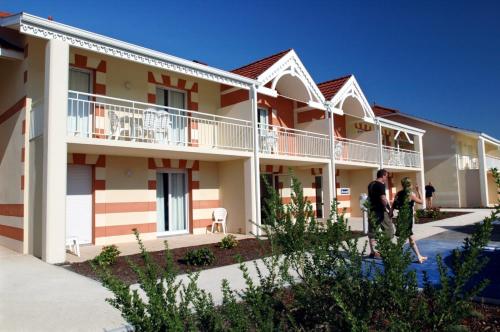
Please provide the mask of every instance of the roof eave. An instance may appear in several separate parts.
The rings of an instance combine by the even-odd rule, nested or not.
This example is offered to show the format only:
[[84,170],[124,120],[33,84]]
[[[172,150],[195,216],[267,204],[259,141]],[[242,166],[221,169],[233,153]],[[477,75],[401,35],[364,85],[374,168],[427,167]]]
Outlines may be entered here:
[[122,41],[56,22],[48,20],[26,13],[22,13],[17,15],[5,18],[0,21],[2,26],[7,25],[11,26],[18,24],[20,32],[29,35],[46,39],[59,39],[64,40],[73,46],[83,48],[113,56],[135,61],[192,76],[196,76],[205,79],[215,81],[222,84],[234,85],[239,87],[248,89],[253,85],[258,85],[257,81],[243,76],[212,67],[187,60]]

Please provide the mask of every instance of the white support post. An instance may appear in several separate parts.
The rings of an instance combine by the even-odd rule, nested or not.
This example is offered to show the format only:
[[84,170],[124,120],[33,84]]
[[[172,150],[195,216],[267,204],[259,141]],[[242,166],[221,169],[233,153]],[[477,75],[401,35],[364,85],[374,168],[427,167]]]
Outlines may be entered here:
[[423,156],[423,144],[422,135],[418,135],[416,142],[415,142],[417,150],[419,153],[420,170],[417,174],[417,182],[422,199],[422,208],[424,209],[426,208],[425,189],[426,182],[425,181],[424,159]]
[[[256,206],[255,181],[256,171],[255,173],[254,157],[245,160],[243,168],[244,170],[244,181],[245,215],[245,220],[248,221],[250,220],[255,222],[257,220],[256,216],[257,216]],[[256,225],[250,222],[247,222],[246,225],[245,234],[256,234],[257,230]]]
[[44,112],[44,133],[43,140],[44,144],[43,159],[43,196],[42,219],[42,259],[49,263],[61,263],[65,261],[66,215],[66,188],[67,166],[66,126],[67,110],[68,81],[69,67],[69,44],[59,40],[49,40],[46,46],[45,53]]
[[483,207],[487,207],[489,203],[488,200],[488,190],[487,175],[486,162],[485,143],[483,137],[479,137],[477,151],[478,149],[479,169],[480,186],[481,196],[481,204]]
[[334,126],[334,116],[332,104],[328,103],[326,105],[325,117],[328,125],[328,134],[330,138],[329,150],[330,156],[330,162],[328,165],[328,198],[329,196],[328,206],[325,210],[325,215],[329,215],[332,201],[336,198],[336,180],[335,176],[336,172],[335,167],[335,158],[334,147],[335,143]]
[[377,143],[379,151],[379,163],[380,169],[383,169],[383,150],[382,133],[382,129],[381,124],[378,120],[376,124],[377,132]]
[[250,96],[251,110],[252,117],[253,139],[253,143],[254,153],[253,157],[254,165],[254,182],[255,194],[255,220],[256,226],[254,226],[255,230],[254,234],[260,235],[261,216],[260,191],[260,164],[259,157],[260,149],[259,144],[258,121],[257,94],[257,87],[254,85],[252,85],[249,92]]

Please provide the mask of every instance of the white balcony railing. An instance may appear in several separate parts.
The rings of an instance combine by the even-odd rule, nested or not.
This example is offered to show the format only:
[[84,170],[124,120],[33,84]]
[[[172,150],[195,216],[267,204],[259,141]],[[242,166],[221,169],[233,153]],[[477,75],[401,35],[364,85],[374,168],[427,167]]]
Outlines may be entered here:
[[340,161],[347,161],[369,163],[378,164],[378,153],[379,149],[377,144],[359,141],[343,138],[335,138],[334,148],[334,152],[335,160]]
[[126,141],[157,143],[175,146],[186,146],[215,148],[239,150],[253,150],[251,122],[242,120],[199,112],[103,96],[77,92],[69,90],[68,103],[68,116],[67,123],[68,135],[82,137]]
[[498,170],[500,170],[500,157],[493,156],[489,155],[486,155],[486,169],[489,170],[493,168],[495,168]]
[[277,126],[259,124],[259,144],[261,153],[269,154],[314,157],[327,158],[330,156],[329,151],[329,147],[330,141],[328,136],[311,132]]
[[479,169],[479,160],[477,156],[465,155],[457,155],[458,168],[459,170],[474,169]]
[[420,162],[420,156],[418,152],[410,150],[396,148],[392,147],[384,146],[382,150],[383,160],[383,166],[391,166],[404,167],[417,168],[421,167]]

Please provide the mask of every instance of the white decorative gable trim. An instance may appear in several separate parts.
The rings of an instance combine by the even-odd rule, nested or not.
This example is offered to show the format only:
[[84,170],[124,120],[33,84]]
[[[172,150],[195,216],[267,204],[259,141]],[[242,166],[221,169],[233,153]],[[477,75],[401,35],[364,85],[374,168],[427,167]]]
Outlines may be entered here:
[[45,39],[55,39],[63,41],[74,47],[80,48],[107,55],[152,66],[171,71],[195,77],[245,89],[249,89],[251,85],[256,83],[255,81],[236,74],[196,63],[127,43],[75,28],[59,23],[50,21],[31,15],[23,13],[19,15],[19,29],[21,33]]
[[316,106],[321,106],[320,109],[325,109],[324,102],[325,102],[324,97],[301,61],[293,49],[284,56],[264,72],[257,78],[258,82],[263,85],[271,81],[272,81],[271,89],[275,89],[280,78],[287,74],[297,78],[303,83],[306,88],[310,100],[306,102],[312,103]]
[[365,121],[374,123],[375,119],[375,115],[365,96],[360,87],[353,74],[344,84],[340,90],[332,97],[331,102],[334,107],[338,109],[342,110],[344,101],[349,97],[353,97],[359,101],[362,107],[364,114],[364,119]]

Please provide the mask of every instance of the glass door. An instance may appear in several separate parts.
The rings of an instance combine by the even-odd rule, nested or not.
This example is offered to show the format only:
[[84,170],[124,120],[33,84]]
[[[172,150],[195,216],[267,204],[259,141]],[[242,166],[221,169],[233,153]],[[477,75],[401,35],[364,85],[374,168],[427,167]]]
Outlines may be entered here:
[[[69,134],[82,137],[91,137],[92,119],[90,104],[90,96],[71,92],[69,93],[68,108],[67,129]],[[91,93],[91,73],[87,71],[71,68],[69,72],[69,90],[85,93]]]
[[164,235],[183,234],[188,232],[188,196],[187,175],[185,171],[171,170],[157,173],[157,231],[159,235]]
[[187,113],[184,111],[186,107],[186,96],[184,92],[169,89],[157,88],[156,91],[157,104],[167,107],[167,108],[163,110],[169,114],[168,121],[165,125],[167,126],[167,135],[169,144],[176,145],[187,145],[187,130],[188,122]]

